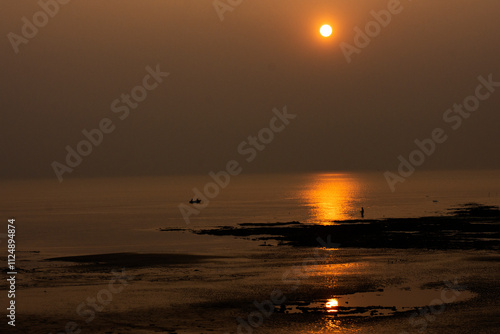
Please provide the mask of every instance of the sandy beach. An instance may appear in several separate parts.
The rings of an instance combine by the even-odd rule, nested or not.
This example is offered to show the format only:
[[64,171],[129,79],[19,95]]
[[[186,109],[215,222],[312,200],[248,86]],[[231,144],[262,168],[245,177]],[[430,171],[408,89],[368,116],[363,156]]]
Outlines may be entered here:
[[[253,249],[235,250],[232,255],[206,254],[114,253],[48,258],[41,252],[23,252],[18,278],[18,327],[8,329],[14,333],[301,333],[417,333],[424,330],[428,333],[494,333],[498,328],[500,287],[497,280],[500,264],[499,251],[488,243],[476,243],[464,250],[454,249],[452,242],[438,247],[415,247],[418,243],[409,243],[412,247],[379,247],[376,243],[369,247],[344,247],[332,236],[323,238],[316,226],[303,227],[302,240],[315,240],[301,245],[297,244],[296,230],[301,223],[271,224],[262,240],[263,232],[247,225],[232,229],[222,228],[213,230],[225,235],[214,238],[242,237],[255,239]],[[499,214],[494,207],[443,217],[443,229],[449,220],[458,219],[464,220],[463,228],[468,231],[471,222],[480,227],[480,221],[496,228],[496,234],[483,227],[481,232],[489,235],[488,239],[498,239]],[[429,218],[414,219],[410,224],[428,232]],[[366,238],[341,234],[344,243],[366,242]],[[426,235],[412,233],[410,239],[426,239]],[[357,226],[362,236],[362,228],[373,230],[369,223]],[[331,225],[323,228],[332,229],[340,225]],[[385,229],[393,229],[394,225],[388,224]],[[478,231],[470,232],[476,239]],[[353,221],[343,223],[352,226]]]
[[354,334],[500,334],[500,112],[500,0],[353,0],[205,0],[60,0],[2,1],[0,25],[3,43],[0,54],[0,158],[0,301],[2,306],[0,334],[324,334],[331,333]]

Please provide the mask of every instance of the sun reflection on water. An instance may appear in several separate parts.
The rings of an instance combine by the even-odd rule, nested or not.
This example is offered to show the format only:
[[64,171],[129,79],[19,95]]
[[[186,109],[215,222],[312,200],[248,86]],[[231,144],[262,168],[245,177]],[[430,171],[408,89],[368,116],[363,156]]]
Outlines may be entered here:
[[339,220],[351,219],[360,217],[360,210],[362,205],[361,190],[361,185],[358,179],[352,174],[319,174],[311,176],[313,177],[308,186],[301,194],[307,204],[311,209],[311,217],[314,222],[326,224]]
[[329,299],[326,303],[325,306],[327,310],[327,312],[332,313],[338,312],[338,300],[334,298],[333,299]]

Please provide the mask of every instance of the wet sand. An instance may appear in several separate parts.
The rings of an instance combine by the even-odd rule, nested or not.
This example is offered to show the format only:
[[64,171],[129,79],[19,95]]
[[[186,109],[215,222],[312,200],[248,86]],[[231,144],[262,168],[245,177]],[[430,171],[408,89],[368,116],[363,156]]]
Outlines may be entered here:
[[113,253],[109,254],[99,254],[49,258],[45,261],[83,263],[78,268],[86,270],[100,270],[111,267],[116,268],[126,267],[127,268],[135,268],[148,267],[152,268],[157,267],[162,267],[172,265],[180,265],[200,263],[205,260],[216,258],[222,258],[219,256],[212,256],[185,254],[149,254],[127,253]]
[[[435,225],[448,227],[448,222],[460,222],[465,231],[457,231],[451,238],[457,240],[473,234],[465,243],[468,249],[455,249],[456,241],[446,243],[440,247],[428,247],[422,242],[409,242],[407,247],[390,247],[402,244],[400,239],[383,248],[372,243],[370,247],[343,246],[349,242],[366,242],[369,232],[363,232],[360,237],[345,232],[342,246],[332,246],[337,239],[332,236],[330,247],[322,247],[316,237],[327,238],[325,233],[338,226],[310,227],[299,223],[264,226],[247,224],[235,229],[215,229],[226,232],[222,238],[241,237],[259,239],[254,250],[234,250],[230,257],[217,254],[162,254],[120,253],[57,257],[48,257],[42,252],[27,252],[20,254],[17,303],[19,308],[15,330],[4,322],[0,324],[0,331],[11,333],[103,333],[399,333],[417,333],[424,328],[426,333],[495,333],[500,325],[499,286],[500,257],[494,243],[469,241],[484,233],[493,239],[498,238],[489,230],[499,222],[495,210],[488,209],[442,217]],[[433,226],[431,220],[424,218],[413,236],[434,238],[440,234]],[[390,219],[386,226],[383,221],[366,223],[385,226],[379,233],[395,237],[394,225]],[[299,229],[303,244],[296,244],[298,232],[292,229]],[[338,306],[326,307],[333,300],[337,300]],[[353,226],[354,222],[348,221],[345,226]],[[472,227],[483,231],[469,231]]]
[[[332,332],[353,333],[384,333],[417,332],[425,322],[428,333],[494,333],[499,317],[498,299],[500,292],[497,281],[500,264],[496,251],[442,251],[346,249],[324,250],[318,253],[323,261],[311,261],[318,255],[310,248],[293,248],[286,246],[268,248],[231,258],[212,258],[194,263],[170,264],[159,266],[125,268],[121,278],[127,282],[122,291],[113,295],[112,300],[107,304],[96,302],[104,308],[91,321],[85,312],[78,313],[78,306],[90,297],[98,300],[100,292],[108,289],[109,282],[117,278],[111,271],[122,273],[123,268],[108,268],[104,271],[83,270],[81,263],[39,261],[37,269],[24,272],[20,283],[18,300],[19,308],[18,327],[12,333],[61,333],[69,321],[74,322],[83,333],[238,333],[238,317],[246,319],[258,310],[254,303],[263,304],[278,289],[286,300],[273,311],[254,332],[265,333],[328,333]],[[370,297],[378,295],[398,304],[397,291],[400,295],[411,296],[411,292],[431,292],[422,298],[407,300],[406,309],[384,316],[380,311],[388,305]],[[445,295],[450,301],[456,293],[465,297],[449,302],[441,314],[412,317],[412,313],[419,314],[418,308],[425,310],[434,299],[440,298],[443,290],[448,291]],[[356,309],[351,314],[335,315],[319,304],[335,297],[341,306]],[[296,306],[303,307],[304,312],[291,312]],[[290,271],[289,279],[284,281],[283,274]],[[342,304],[343,299],[349,301],[349,305]],[[445,286],[448,281],[452,283],[451,288]],[[240,332],[251,332],[243,328]]]

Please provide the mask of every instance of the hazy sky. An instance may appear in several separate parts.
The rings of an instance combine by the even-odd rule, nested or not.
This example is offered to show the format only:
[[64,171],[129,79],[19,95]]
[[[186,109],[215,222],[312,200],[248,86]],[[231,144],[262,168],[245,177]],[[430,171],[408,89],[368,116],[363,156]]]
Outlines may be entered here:
[[[348,63],[340,47],[342,42],[354,45],[355,27],[365,30],[365,25],[374,19],[370,12],[387,9],[388,0],[244,0],[220,19],[211,0],[75,0],[59,5],[59,11],[15,52],[7,34],[12,33],[22,36],[23,16],[31,22],[41,7],[36,1],[0,1],[0,31],[3,36],[0,49],[1,153],[2,158],[1,177],[43,177],[56,178],[51,164],[55,161],[65,164],[66,146],[76,147],[84,137],[81,130],[97,128],[102,118],[109,118],[115,127],[68,177],[103,175],[138,175],[204,172],[222,170],[230,159],[244,161],[245,157],[237,153],[240,143],[269,125],[274,108],[282,109],[286,104],[288,112],[298,116],[251,162],[244,166],[245,172],[266,172],[322,170],[396,170],[399,155],[408,156],[416,147],[413,140],[429,138],[433,129],[442,127],[449,137],[425,162],[424,168],[499,168],[500,87],[454,131],[443,119],[444,112],[475,92],[480,74],[500,81],[500,3],[496,0],[402,0],[400,12]],[[111,109],[112,102],[142,83],[148,66],[154,69],[158,63],[161,71],[171,73],[122,121]],[[323,39],[317,31],[324,22],[333,25],[334,35]]]

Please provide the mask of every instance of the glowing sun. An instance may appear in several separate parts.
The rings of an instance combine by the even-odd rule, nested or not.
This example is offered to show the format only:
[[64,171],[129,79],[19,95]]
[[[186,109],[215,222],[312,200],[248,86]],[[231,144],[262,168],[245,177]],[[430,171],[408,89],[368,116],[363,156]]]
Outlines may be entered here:
[[320,30],[320,34],[324,37],[328,37],[332,34],[332,30],[333,31],[331,26],[326,24],[322,26],[321,26]]

